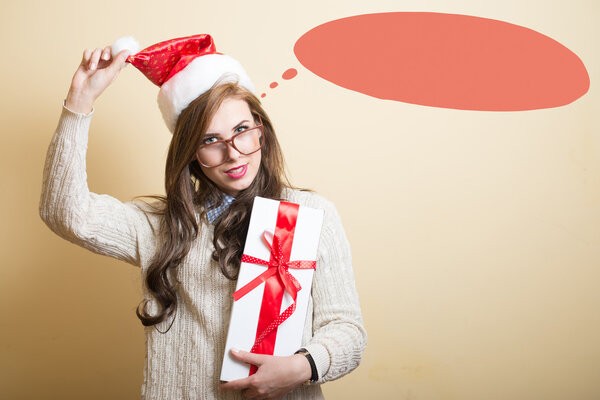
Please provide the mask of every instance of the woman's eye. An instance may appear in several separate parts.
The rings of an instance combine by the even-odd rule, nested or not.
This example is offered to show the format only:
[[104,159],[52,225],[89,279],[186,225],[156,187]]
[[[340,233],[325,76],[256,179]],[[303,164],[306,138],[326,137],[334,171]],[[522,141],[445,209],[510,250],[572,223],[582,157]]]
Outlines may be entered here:
[[235,132],[238,133],[248,129],[250,127],[243,125],[236,128]]
[[211,136],[204,138],[202,141],[203,144],[209,144],[213,143],[217,141],[217,138],[213,136]]

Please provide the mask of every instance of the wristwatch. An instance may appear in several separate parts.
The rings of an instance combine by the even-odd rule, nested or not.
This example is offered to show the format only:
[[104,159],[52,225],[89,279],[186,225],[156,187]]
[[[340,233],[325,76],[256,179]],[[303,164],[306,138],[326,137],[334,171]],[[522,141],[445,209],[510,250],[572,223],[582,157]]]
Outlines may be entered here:
[[293,354],[303,354],[307,359],[310,365],[311,369],[311,378],[304,384],[308,385],[315,384],[318,379],[318,374],[317,370],[316,365],[313,358],[309,352],[304,348],[302,348],[297,351]]

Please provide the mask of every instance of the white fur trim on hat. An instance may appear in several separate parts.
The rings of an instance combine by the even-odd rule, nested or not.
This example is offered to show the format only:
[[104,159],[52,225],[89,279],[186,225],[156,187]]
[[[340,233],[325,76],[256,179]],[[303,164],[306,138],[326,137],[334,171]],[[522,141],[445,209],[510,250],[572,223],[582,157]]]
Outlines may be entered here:
[[210,54],[198,57],[162,85],[158,95],[157,101],[164,120],[169,130],[173,133],[180,113],[196,98],[211,88],[220,78],[224,82],[236,82],[240,85],[254,93],[254,86],[244,69],[238,61],[227,55]]

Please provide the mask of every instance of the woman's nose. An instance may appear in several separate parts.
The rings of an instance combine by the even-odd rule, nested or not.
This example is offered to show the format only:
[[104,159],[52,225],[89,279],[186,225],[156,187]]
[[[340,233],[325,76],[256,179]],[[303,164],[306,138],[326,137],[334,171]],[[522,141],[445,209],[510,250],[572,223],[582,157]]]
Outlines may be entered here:
[[239,158],[240,157],[240,153],[233,147],[232,143],[227,143],[227,156],[228,160],[234,160]]

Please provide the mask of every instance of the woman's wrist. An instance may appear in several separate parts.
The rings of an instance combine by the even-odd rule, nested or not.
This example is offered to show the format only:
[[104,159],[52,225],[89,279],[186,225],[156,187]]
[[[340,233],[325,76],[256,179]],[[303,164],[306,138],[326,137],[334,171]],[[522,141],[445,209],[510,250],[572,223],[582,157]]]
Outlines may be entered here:
[[312,371],[311,366],[307,358],[302,354],[299,353],[292,356],[295,361],[296,368],[297,372],[296,373],[298,377],[298,384],[304,383],[310,380],[312,375]]
[[294,354],[298,355],[302,355],[305,359],[309,366],[310,370],[310,374],[308,378],[304,382],[308,384],[313,384],[319,379],[318,372],[315,361],[309,351],[305,348],[301,348]]
[[65,106],[69,109],[75,112],[83,114],[89,114],[93,108],[93,104],[94,100],[87,96],[82,93],[70,90],[65,100]]

